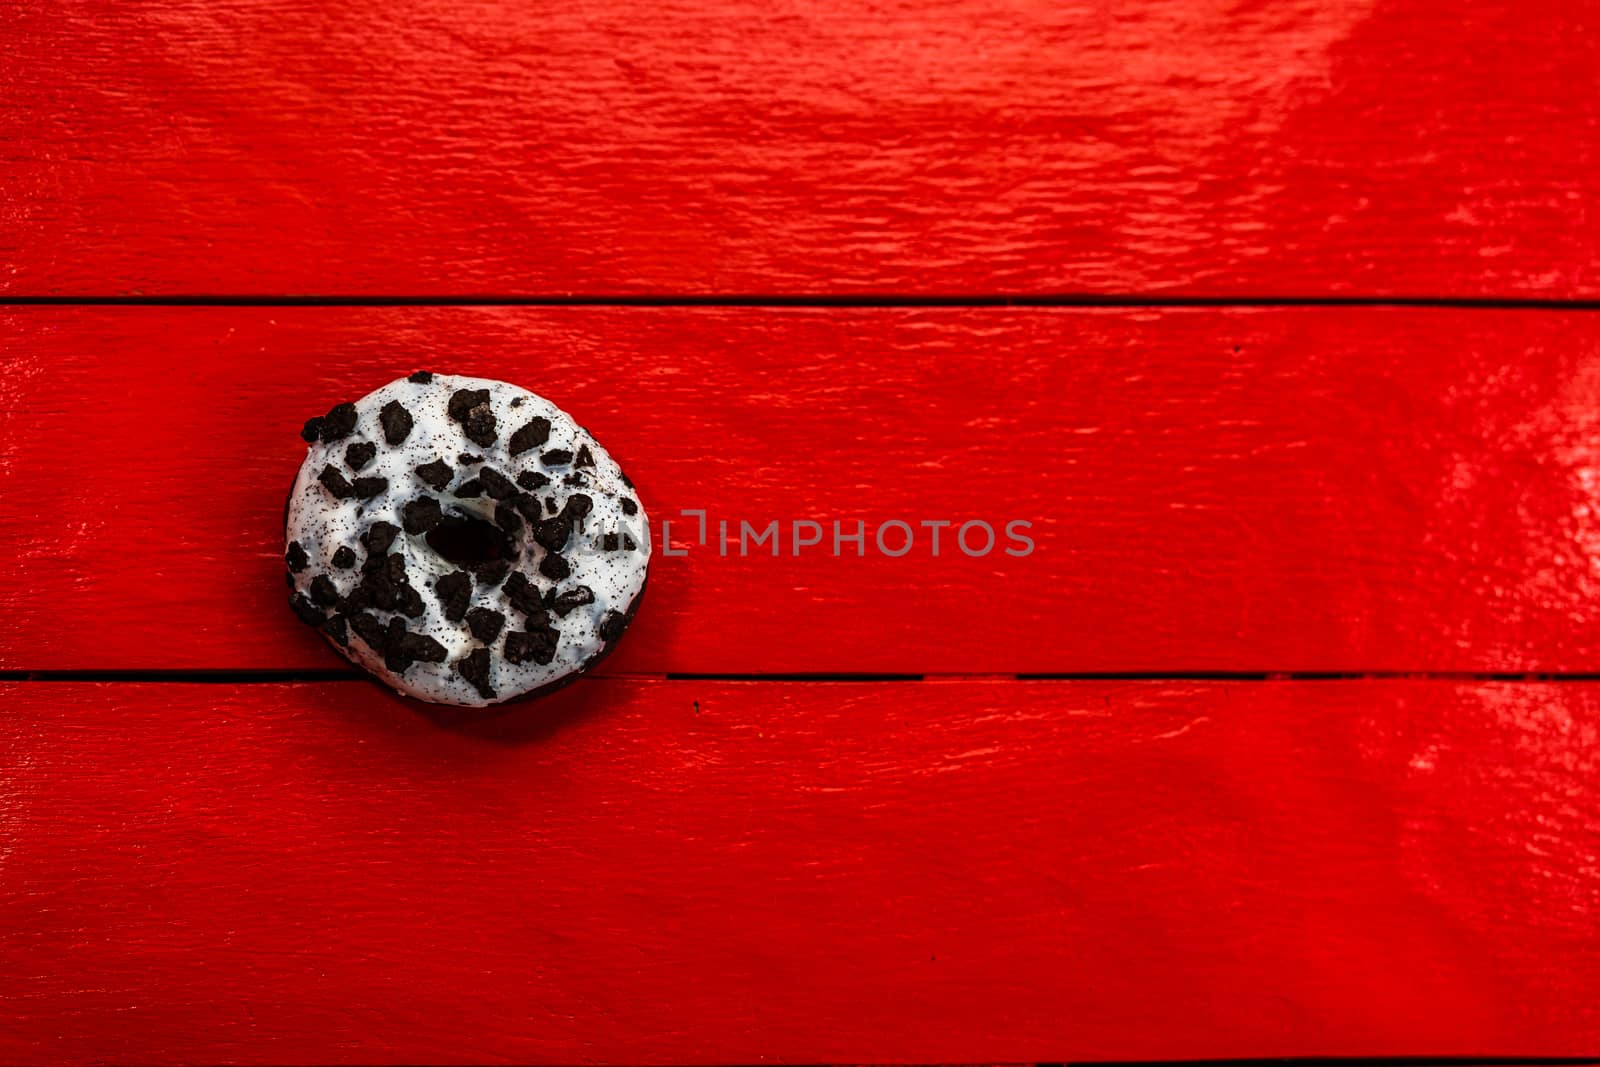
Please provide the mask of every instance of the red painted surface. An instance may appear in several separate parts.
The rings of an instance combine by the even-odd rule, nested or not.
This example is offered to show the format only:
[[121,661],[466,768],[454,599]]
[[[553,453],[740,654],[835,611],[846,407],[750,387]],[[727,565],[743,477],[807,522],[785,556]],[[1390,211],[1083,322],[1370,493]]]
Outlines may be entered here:
[[[15,547],[1,591],[0,665],[11,669],[333,667],[343,664],[282,605],[282,497],[304,453],[295,432],[303,418],[423,365],[506,378],[538,389],[575,412],[627,466],[656,522],[670,516],[680,557],[659,556],[637,627],[605,668],[613,672],[1344,670],[1600,671],[1600,589],[1593,563],[1600,533],[1595,440],[1600,439],[1600,318],[1586,313],[1307,310],[1237,311],[614,309],[27,308],[0,315],[0,348],[15,354],[0,412],[8,504],[0,504],[0,537]],[[966,558],[948,528],[936,559],[928,529],[905,557],[832,555],[832,520],[874,531],[884,520],[1032,520],[1033,555]],[[829,524],[821,548],[720,558],[678,509],[705,508],[714,522],[814,519]],[[83,462],[83,448],[105,449],[110,461]]]
[[280,686],[18,684],[0,689],[0,917],[6,960],[0,1058],[11,1061],[827,1063],[1407,1054],[1578,1055],[1600,1047],[1596,930],[1600,687],[1592,684],[954,682],[810,684],[595,680],[553,698],[538,715],[505,716],[475,730],[441,729],[367,682]]
[[[1600,317],[1578,310],[254,307],[0,309],[0,671],[305,669],[341,666],[281,605],[280,516],[302,418],[420,366],[513,379],[571,408],[625,463],[658,521],[690,507],[730,520],[1033,520],[1031,557],[944,555],[720,559],[681,524],[609,676],[490,719],[436,718],[370,684],[0,682],[0,1062],[1003,1062],[1244,1056],[1562,1056],[1600,1051],[1600,682],[1421,681],[1018,681],[1025,672],[1600,672]],[[1047,3],[1030,0],[677,0],[545,6],[508,0],[22,1],[0,5],[0,297],[61,294],[667,294],[1600,297],[1596,115],[1600,40],[1591,11],[1552,0]],[[929,682],[664,681],[645,674],[853,672],[932,674]]]
[[1269,295],[1571,295],[1600,293],[1600,242],[1588,208],[1600,193],[1594,102],[1600,87],[1600,42],[1591,5],[1550,0],[1375,0],[1052,2],[1041,0],[638,0],[570,5],[504,0],[274,0],[270,2],[15,0],[0,7],[0,146],[7,193],[0,207],[0,290],[18,293],[772,293],[1170,292]]

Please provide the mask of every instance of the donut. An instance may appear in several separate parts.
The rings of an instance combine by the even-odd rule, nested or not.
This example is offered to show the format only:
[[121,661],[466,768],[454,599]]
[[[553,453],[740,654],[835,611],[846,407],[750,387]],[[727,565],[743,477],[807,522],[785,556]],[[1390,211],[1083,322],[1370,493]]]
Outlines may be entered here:
[[401,693],[432,703],[479,707],[545,693],[585,673],[616,645],[637,609],[646,584],[651,547],[648,522],[631,482],[604,448],[568,414],[541,396],[505,382],[420,371],[306,421],[301,433],[308,449],[287,501],[284,548],[291,610],[300,621],[316,628],[340,653]]

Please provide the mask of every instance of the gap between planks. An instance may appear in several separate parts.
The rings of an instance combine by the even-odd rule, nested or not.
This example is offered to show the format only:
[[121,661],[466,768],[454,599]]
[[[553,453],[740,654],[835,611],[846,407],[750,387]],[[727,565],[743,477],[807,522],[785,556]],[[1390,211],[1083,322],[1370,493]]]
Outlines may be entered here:
[[[999,682],[1222,682],[1233,683],[1401,681],[1460,683],[1600,683],[1600,672],[1324,671],[1175,670],[1014,673],[940,673],[823,672],[777,673],[741,672],[595,673],[590,678],[629,681],[701,681],[771,683],[938,683],[984,681]],[[95,682],[225,684],[265,684],[368,681],[370,677],[357,669],[229,670],[158,669],[140,670],[0,670],[0,682]]]
[[1600,299],[1490,297],[1451,297],[1412,295],[1335,296],[1199,296],[1108,293],[1012,294],[962,295],[872,294],[838,295],[808,294],[713,294],[496,295],[492,294],[371,296],[348,294],[280,295],[216,294],[107,295],[0,295],[0,306],[254,307],[541,307],[756,308],[1189,308],[1404,308],[1480,310],[1600,311]]

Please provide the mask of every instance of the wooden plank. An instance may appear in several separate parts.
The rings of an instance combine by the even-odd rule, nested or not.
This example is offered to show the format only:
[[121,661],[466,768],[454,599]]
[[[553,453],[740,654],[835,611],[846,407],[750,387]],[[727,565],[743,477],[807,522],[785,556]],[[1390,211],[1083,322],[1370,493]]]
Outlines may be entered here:
[[[1581,313],[1301,310],[1245,311],[616,309],[25,308],[0,315],[7,387],[0,399],[0,542],[12,547],[0,593],[0,667],[12,669],[317,668],[342,663],[283,606],[281,502],[302,455],[301,419],[421,366],[507,378],[545,393],[574,412],[626,464],[656,524],[671,517],[676,557],[658,556],[637,628],[607,667],[616,672],[1029,672],[1201,670],[1590,671],[1600,669],[1600,522],[1594,441],[1600,440],[1600,317]],[[716,522],[782,523],[781,554],[716,555]],[[944,527],[939,558],[921,521],[988,521],[999,533],[990,555],[969,559]],[[899,559],[882,554],[871,531],[895,518],[913,524],[914,550]],[[865,556],[833,555],[832,522],[866,524]],[[793,521],[827,523],[824,544],[793,556]],[[1005,522],[1031,520],[1032,555],[1006,556]],[[705,509],[712,543],[702,547],[685,509]]]
[[1599,687],[1593,684],[920,682],[875,684],[592,681],[502,718],[444,729],[369,682],[234,686],[13,683],[0,689],[0,930],[4,981],[0,1057],[12,1062],[479,1063],[1011,1062],[1321,1055],[1574,1055],[1600,1048]]
[[1227,295],[1591,296],[1600,293],[1600,241],[1586,209],[1600,194],[1594,100],[1600,88],[1600,39],[1589,7],[1555,0],[1357,0],[1241,5],[1225,0],[879,2],[875,0],[645,0],[579,5],[413,0],[400,9],[370,0],[107,4],[16,0],[0,9],[0,140],[8,191],[0,233],[0,291],[7,293],[832,293],[1151,292]]

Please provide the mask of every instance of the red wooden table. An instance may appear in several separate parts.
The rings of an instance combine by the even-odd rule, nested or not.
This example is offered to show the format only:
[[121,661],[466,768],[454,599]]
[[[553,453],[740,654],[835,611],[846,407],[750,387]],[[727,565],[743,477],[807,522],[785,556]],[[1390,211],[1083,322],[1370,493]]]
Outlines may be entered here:
[[[1600,243],[1600,14],[1559,0],[896,2],[373,0],[17,0],[0,17],[0,995],[0,1059],[9,1062],[1010,1062],[1296,1056],[1580,1056],[1600,1052]],[[425,710],[357,677],[282,605],[280,512],[305,416],[418,367],[505,378],[569,407],[627,465],[654,520],[674,523],[634,630],[597,679],[493,718]],[[953,539],[963,523],[1027,521],[1032,552],[967,555]],[[781,551],[718,552],[716,525],[775,521]],[[904,556],[881,549],[873,532],[897,519],[918,535]],[[793,523],[817,522],[823,545],[793,553]],[[832,523],[867,536],[832,553]]]

